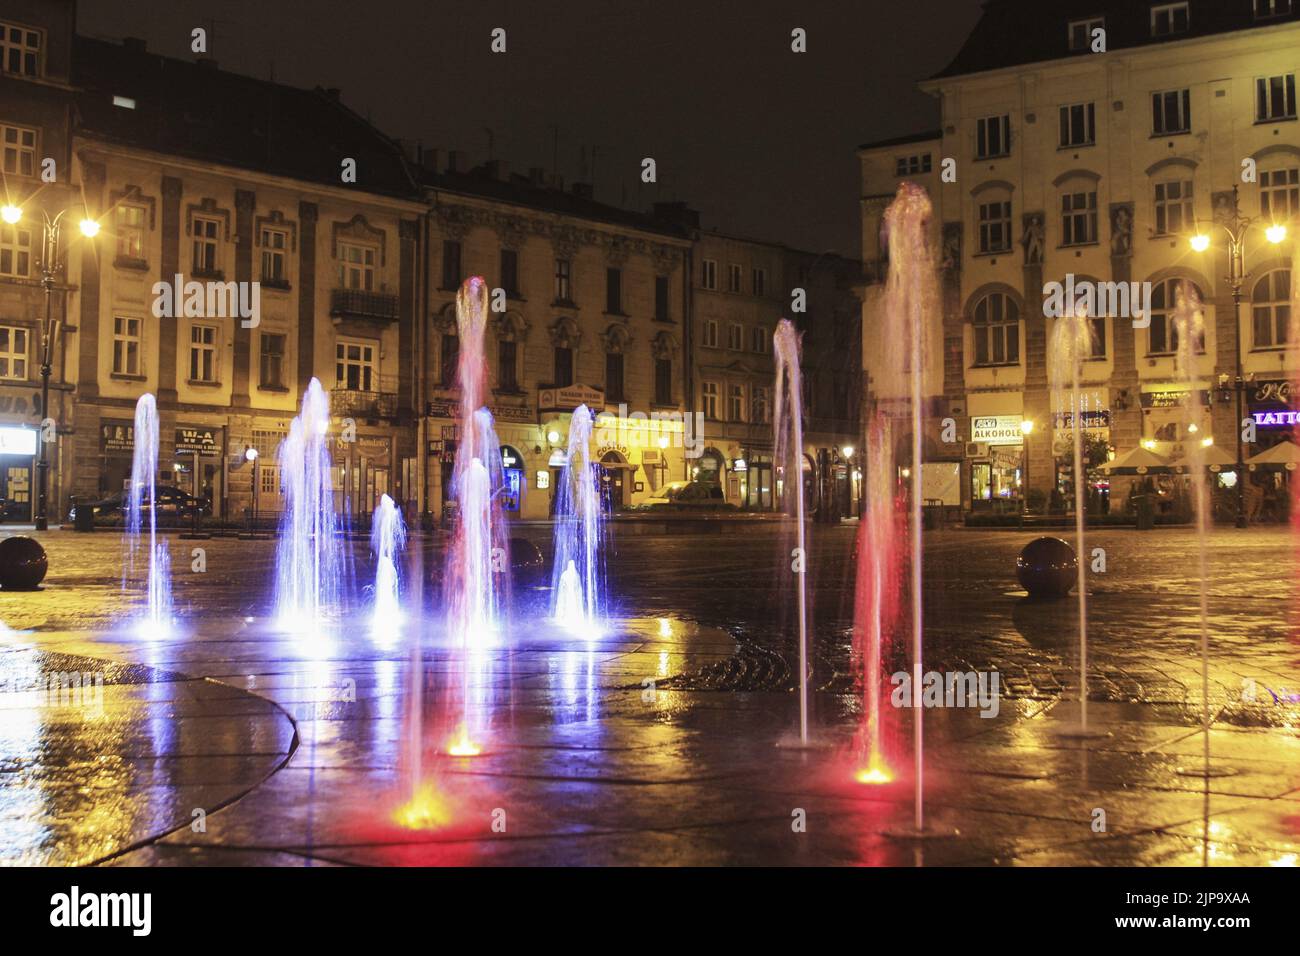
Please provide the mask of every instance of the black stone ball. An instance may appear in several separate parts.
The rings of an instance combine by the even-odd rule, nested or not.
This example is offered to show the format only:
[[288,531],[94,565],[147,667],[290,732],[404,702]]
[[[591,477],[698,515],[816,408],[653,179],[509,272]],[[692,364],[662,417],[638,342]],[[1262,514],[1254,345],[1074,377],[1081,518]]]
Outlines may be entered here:
[[1024,547],[1017,560],[1016,570],[1018,580],[1032,598],[1062,598],[1068,595],[1076,583],[1077,573],[1077,558],[1070,544],[1059,538],[1043,536],[1034,540]]
[[35,539],[23,536],[12,536],[0,540],[0,588],[7,590],[34,590],[43,580],[48,570],[48,562],[45,550]]

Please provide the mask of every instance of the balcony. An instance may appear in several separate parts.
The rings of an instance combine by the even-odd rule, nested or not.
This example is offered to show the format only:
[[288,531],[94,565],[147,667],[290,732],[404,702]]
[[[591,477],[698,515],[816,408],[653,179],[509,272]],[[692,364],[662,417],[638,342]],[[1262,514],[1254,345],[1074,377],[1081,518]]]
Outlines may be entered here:
[[372,419],[396,418],[398,413],[398,395],[396,389],[397,382],[384,379],[380,384],[382,391],[372,391],[350,390],[338,387],[330,391],[331,417],[346,417]]
[[396,322],[399,318],[399,300],[397,294],[350,289],[336,289],[331,292],[330,315],[336,321],[348,319],[380,323]]

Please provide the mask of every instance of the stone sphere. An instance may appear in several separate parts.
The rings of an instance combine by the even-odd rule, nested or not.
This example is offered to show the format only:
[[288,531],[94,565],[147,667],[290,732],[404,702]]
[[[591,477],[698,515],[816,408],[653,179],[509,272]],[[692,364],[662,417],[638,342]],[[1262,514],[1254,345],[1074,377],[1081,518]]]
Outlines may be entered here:
[[48,570],[48,562],[45,550],[36,540],[23,536],[11,536],[0,541],[0,587],[7,590],[34,590],[43,580]]
[[1016,570],[1018,580],[1032,598],[1062,598],[1068,595],[1076,583],[1077,571],[1077,558],[1070,544],[1059,538],[1044,536],[1034,540],[1024,547],[1017,560]]

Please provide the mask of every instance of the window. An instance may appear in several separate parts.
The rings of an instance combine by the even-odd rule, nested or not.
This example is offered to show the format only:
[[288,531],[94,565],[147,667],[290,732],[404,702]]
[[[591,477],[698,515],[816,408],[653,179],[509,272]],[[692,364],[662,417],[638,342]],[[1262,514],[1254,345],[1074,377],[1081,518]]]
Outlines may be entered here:
[[606,352],[605,384],[605,401],[621,402],[625,400],[624,385],[624,357],[622,353],[616,352]]
[[1294,73],[1256,79],[1256,122],[1266,122],[1296,118],[1296,94]]
[[975,308],[973,317],[975,352],[975,364],[979,366],[1011,364],[1019,363],[1019,314],[1017,305],[1010,297],[1002,293],[990,293],[979,300]]
[[984,254],[1005,252],[1011,250],[1011,202],[1007,200],[978,204],[979,235],[979,251]]
[[752,291],[755,296],[764,296],[766,293],[766,271],[764,268],[754,267],[751,274]]
[[193,254],[192,273],[199,275],[215,275],[219,269],[219,242],[221,223],[219,219],[196,216],[193,221]]
[[1106,356],[1106,317],[1090,317],[1089,321],[1091,325],[1090,358],[1103,360]]
[[1009,114],[978,119],[977,124],[977,134],[976,159],[987,159],[1008,156],[1010,152],[1010,139]]
[[1290,298],[1291,284],[1291,270],[1279,269],[1266,274],[1255,283],[1252,294],[1253,342],[1256,349],[1280,347],[1287,344],[1291,310]]
[[1262,19],[1290,14],[1293,10],[1293,0],[1254,0],[1254,10],[1256,18]]
[[512,340],[503,339],[498,341],[498,389],[505,391],[517,391],[519,387],[517,373],[517,343]]
[[217,327],[208,325],[193,325],[191,331],[189,374],[189,382],[216,383]]
[[930,173],[932,169],[932,158],[930,153],[900,157],[896,161],[896,176],[900,177]]
[[1091,145],[1096,143],[1095,128],[1095,103],[1085,103],[1060,107],[1060,148],[1067,148]]
[[728,271],[728,292],[737,293],[741,292],[741,267],[736,264],[729,264]]
[[287,283],[286,260],[286,252],[288,244],[288,235],[285,230],[267,227],[260,229],[261,263],[261,281],[273,285],[283,285]]
[[259,384],[261,388],[274,389],[284,388],[284,366],[286,335],[279,333],[261,333],[260,338],[260,361]]
[[1063,246],[1090,244],[1097,242],[1097,191],[1065,193],[1062,197],[1062,224]]
[[1155,234],[1160,235],[1175,235],[1191,228],[1194,222],[1192,200],[1193,185],[1190,180],[1157,183],[1155,187]]
[[[1176,309],[1184,294],[1183,287],[1184,280],[1175,278],[1156,283],[1153,288],[1151,303],[1151,321],[1148,331],[1148,355],[1172,354],[1178,351],[1179,338],[1176,319]],[[1198,353],[1204,352],[1204,337],[1202,333],[1196,349]],[[1194,286],[1198,299],[1204,301],[1199,289]]]
[[655,281],[655,320],[664,322],[671,321],[669,304],[670,286],[668,276],[656,276]]
[[661,405],[673,405],[672,372],[672,363],[670,359],[655,358],[655,403]]
[[554,279],[555,291],[555,298],[557,302],[568,303],[572,301],[571,276],[571,260],[556,258],[555,263]]
[[142,323],[141,318],[125,317],[114,317],[113,365],[113,374],[135,376],[140,376],[140,359]]
[[751,421],[756,424],[769,424],[771,411],[769,395],[769,389],[765,386],[753,386],[751,390]]
[[0,326],[0,379],[17,380],[25,380],[28,376],[28,331],[24,328]]
[[744,421],[744,386],[732,384],[729,389],[729,398],[728,417],[730,421],[737,422]]
[[1187,32],[1189,28],[1189,6],[1187,2],[1181,2],[1153,7],[1151,11],[1151,36],[1156,37],[1168,36]]
[[1186,89],[1177,91],[1157,92],[1152,94],[1153,135],[1169,135],[1189,132],[1191,127],[1190,110],[1190,91]]
[[24,226],[0,224],[0,275],[19,278],[28,278],[31,262],[31,231]]
[[508,295],[517,296],[519,291],[518,276],[518,251],[509,249],[501,249],[500,254],[500,278],[501,286]]
[[336,388],[349,391],[371,392],[375,390],[376,380],[375,347],[373,343],[345,340],[341,340],[336,343]]
[[338,246],[339,272],[339,286],[344,289],[372,291],[374,287],[374,275],[377,256],[377,249],[372,246],[344,241],[340,241]]
[[35,175],[36,161],[36,147],[37,133],[34,129],[0,124],[0,140],[3,150],[3,161],[2,166],[4,174],[30,177]]
[[114,214],[116,241],[116,255],[120,260],[144,260],[143,244],[145,227],[145,208],[137,205],[124,204],[117,207]]
[[457,335],[444,333],[441,340],[440,359],[441,378],[440,383],[442,388],[451,388],[455,386],[458,369],[459,349],[459,339]]
[[718,333],[718,323],[714,320],[706,320],[703,325],[703,346],[715,348],[718,347],[719,338]]
[[606,271],[606,312],[612,314],[622,314],[622,309],[622,269],[610,267]]
[[1261,216],[1266,222],[1281,223],[1300,217],[1300,167],[1267,171],[1261,171],[1259,180]]
[[728,349],[734,351],[739,351],[743,349],[743,327],[739,324],[734,323],[729,325],[728,332]]
[[717,260],[705,259],[702,262],[701,284],[704,289],[713,290],[717,290]]
[[764,354],[768,352],[769,344],[769,337],[765,328],[758,326],[751,329],[751,350],[756,353]]
[[462,273],[461,266],[461,242],[453,240],[444,240],[442,244],[442,265],[441,288],[445,290],[455,290],[459,288]]
[[1067,27],[1068,46],[1070,51],[1075,52],[1087,51],[1091,49],[1094,31],[1105,28],[1104,17],[1070,21]]
[[9,74],[28,76],[38,76],[40,72],[41,35],[39,31],[10,23],[0,22],[0,69]]
[[719,416],[719,385],[714,382],[704,382],[702,386],[703,410],[705,417],[711,420],[717,420]]
[[553,361],[553,384],[557,387],[566,387],[573,384],[573,356],[572,349],[567,347],[555,347]]

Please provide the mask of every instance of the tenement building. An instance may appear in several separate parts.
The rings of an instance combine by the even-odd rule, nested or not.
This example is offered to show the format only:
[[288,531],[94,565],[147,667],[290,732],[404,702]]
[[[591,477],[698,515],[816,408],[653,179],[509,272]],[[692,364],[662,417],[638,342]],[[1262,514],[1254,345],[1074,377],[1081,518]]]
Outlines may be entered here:
[[[213,514],[239,520],[252,502],[256,474],[260,508],[273,514],[281,508],[276,452],[310,380],[317,377],[329,394],[337,510],[368,515],[380,495],[416,501],[414,337],[421,197],[398,147],[341,104],[336,91],[303,90],[221,71],[212,61],[186,62],[149,53],[140,40],[115,43],[72,36],[73,112],[71,182],[102,230],[73,249],[68,270],[67,361],[56,374],[74,398],[61,424],[61,508],[70,494],[94,499],[121,489],[131,472],[134,405],[143,391],[157,395],[162,480],[212,502]],[[36,193],[35,181],[10,179],[9,188]]]
[[467,170],[458,152],[445,157],[426,152],[418,166],[428,202],[427,314],[420,344],[423,376],[421,442],[427,452],[422,474],[424,510],[438,516],[454,495],[450,483],[459,430],[458,333],[454,296],[466,276],[483,275],[494,299],[485,345],[490,406],[501,447],[506,490],[502,500],[509,516],[545,519],[551,512],[567,454],[571,413],[584,404],[596,419],[588,454],[599,464],[607,503],[614,510],[635,506],[662,494],[671,482],[683,480],[700,452],[700,435],[689,401],[683,344],[690,308],[691,238],[683,210],[667,207],[650,216],[595,202],[588,183],[569,186],[535,168],[520,175],[498,160]]
[[718,488],[718,497],[745,510],[768,511],[784,509],[785,476],[775,469],[773,416],[775,377],[773,335],[780,318],[789,317],[801,333],[804,434],[801,463],[806,500],[824,516],[856,514],[860,486],[856,455],[861,374],[859,320],[860,306],[852,287],[858,273],[857,265],[833,253],[813,254],[770,243],[705,230],[698,237],[691,347],[698,407],[704,415],[705,449],[692,469],[693,480]]
[[[1297,214],[1300,210],[1300,129],[1297,125],[1296,75],[1300,65],[1300,4],[1289,0],[1186,0],[1182,2],[990,0],[969,39],[946,69],[920,85],[939,102],[937,130],[861,147],[864,264],[882,277],[889,252],[881,237],[881,215],[903,180],[923,184],[935,205],[930,235],[941,272],[942,301],[926,383],[926,495],[978,510],[1019,496],[1040,507],[1067,493],[1072,427],[1082,428],[1094,461],[1143,447],[1166,459],[1179,459],[1194,441],[1236,457],[1238,368],[1245,416],[1285,407],[1298,362],[1289,326]],[[1079,422],[1053,393],[1051,344],[1054,321],[1044,287],[1118,291],[1121,282],[1132,295],[1096,298],[1090,353],[1083,365]],[[1194,289],[1204,306],[1193,369],[1179,372],[1174,310],[1184,289]],[[878,406],[894,399],[872,388],[881,373],[879,289],[866,295],[863,332],[868,394]],[[1292,431],[1288,416],[1261,415],[1257,443],[1244,449],[1246,458]],[[1112,493],[1111,510],[1128,494],[1130,479],[1095,477],[1094,497]],[[1242,241],[1241,309],[1234,310],[1230,231]],[[1237,476],[1225,467],[1219,485],[1230,486]]]

